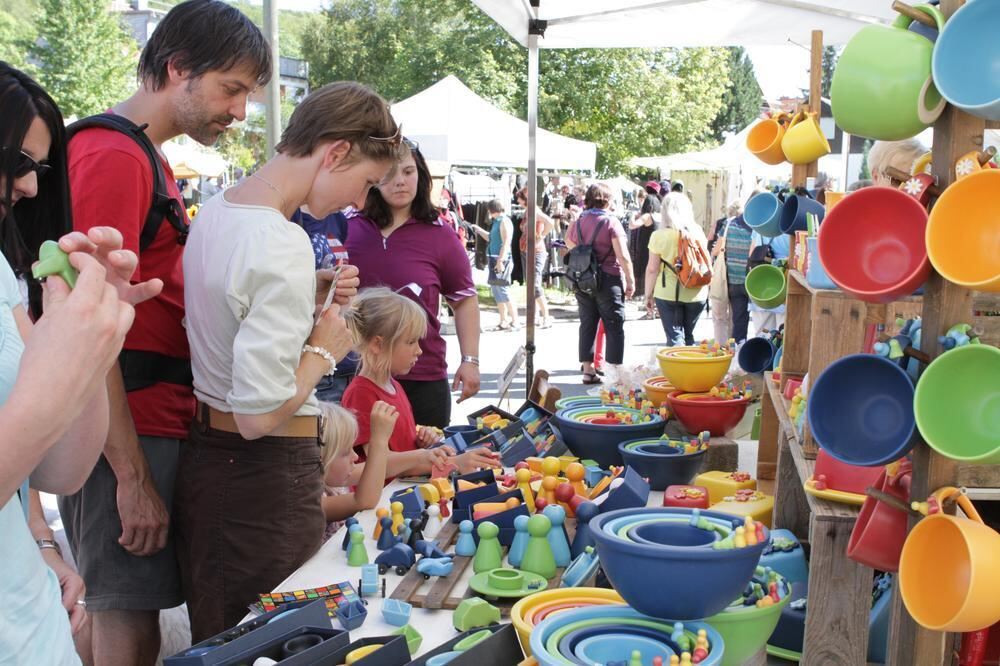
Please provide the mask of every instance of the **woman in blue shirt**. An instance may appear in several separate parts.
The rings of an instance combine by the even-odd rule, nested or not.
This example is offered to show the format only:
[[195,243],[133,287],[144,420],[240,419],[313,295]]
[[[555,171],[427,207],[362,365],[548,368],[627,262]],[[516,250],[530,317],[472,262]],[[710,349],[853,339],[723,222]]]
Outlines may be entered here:
[[87,478],[106,442],[109,408],[104,378],[119,352],[134,315],[132,305],[154,296],[163,286],[157,283],[128,284],[138,262],[133,253],[121,250],[122,236],[113,229],[96,227],[86,236],[77,232],[61,238],[60,245],[80,275],[72,292],[61,278],[48,279],[41,292],[32,284],[35,324],[27,316],[17,278],[30,279],[30,270],[41,241],[58,238],[71,228],[63,119],[54,102],[30,77],[0,61],[0,187],[0,432],[0,447],[0,560],[5,568],[0,583],[0,658],[16,664],[79,664],[73,645],[70,618],[77,630],[84,620],[83,599],[62,599],[60,577],[44,563],[39,550],[49,544],[34,542],[28,527],[28,487],[60,495],[76,492]]

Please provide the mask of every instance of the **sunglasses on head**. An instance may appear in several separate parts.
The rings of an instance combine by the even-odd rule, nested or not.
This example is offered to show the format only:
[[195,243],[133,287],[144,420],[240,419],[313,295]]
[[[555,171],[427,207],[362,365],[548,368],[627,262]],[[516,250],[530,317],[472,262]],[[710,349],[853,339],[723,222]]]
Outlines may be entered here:
[[404,136],[402,139],[402,143],[408,148],[412,151],[416,151],[419,150],[419,143],[416,141]]
[[51,165],[39,163],[23,151],[19,151],[18,161],[15,166],[14,175],[15,178],[22,178],[32,171],[36,173],[38,178],[44,177],[52,169]]

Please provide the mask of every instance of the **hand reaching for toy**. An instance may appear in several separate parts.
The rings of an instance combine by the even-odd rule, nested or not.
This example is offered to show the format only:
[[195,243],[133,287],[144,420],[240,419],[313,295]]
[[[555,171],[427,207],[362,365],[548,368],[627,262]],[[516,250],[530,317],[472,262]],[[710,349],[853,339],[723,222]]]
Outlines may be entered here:
[[458,466],[459,470],[462,474],[470,473],[485,468],[496,468],[500,467],[499,454],[482,447],[467,450],[465,453],[456,456],[452,462]]
[[422,448],[426,448],[434,445],[441,441],[442,437],[441,432],[436,428],[425,426],[417,426],[416,441],[418,447]]
[[455,453],[449,446],[442,446],[430,449],[422,449],[421,452],[425,463],[431,468],[435,466],[443,465],[453,460]]
[[398,410],[393,406],[382,401],[378,401],[373,404],[370,417],[370,444],[374,443],[388,445],[388,442],[398,418]]

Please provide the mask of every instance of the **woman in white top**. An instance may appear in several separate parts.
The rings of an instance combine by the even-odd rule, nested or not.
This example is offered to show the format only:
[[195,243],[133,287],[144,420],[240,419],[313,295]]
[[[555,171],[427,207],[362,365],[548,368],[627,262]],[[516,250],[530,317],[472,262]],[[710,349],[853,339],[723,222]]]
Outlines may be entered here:
[[339,274],[333,303],[324,309],[334,269],[316,272],[309,236],[289,219],[303,205],[319,218],[351,205],[362,209],[369,189],[382,180],[398,157],[401,135],[383,98],[358,83],[338,82],[316,90],[295,109],[274,157],[257,172],[202,206],[184,253],[186,327],[191,348],[197,413],[178,472],[175,501],[178,556],[192,624],[192,641],[197,642],[239,622],[259,593],[269,591],[319,549],[324,531],[319,411],[313,388],[351,350],[351,338],[338,309],[357,291],[357,269],[347,266]]

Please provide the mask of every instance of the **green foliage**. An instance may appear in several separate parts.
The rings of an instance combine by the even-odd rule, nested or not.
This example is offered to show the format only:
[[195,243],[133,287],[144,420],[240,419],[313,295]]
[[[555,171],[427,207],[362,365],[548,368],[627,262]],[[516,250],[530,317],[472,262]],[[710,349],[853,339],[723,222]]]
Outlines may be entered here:
[[107,3],[102,0],[41,0],[40,6],[41,14],[37,22],[39,41],[30,48],[31,56],[39,62],[38,75],[40,82],[58,103],[65,116],[75,115],[79,117],[102,111],[115,102],[128,96],[135,88],[134,75],[138,52],[137,45],[121,23],[117,14],[109,13]]
[[[279,51],[282,56],[297,58],[302,58],[302,35],[313,19],[313,13],[307,12],[279,9]],[[236,0],[228,3],[236,7],[245,14],[263,30],[263,8],[261,2],[252,3],[247,0]]]
[[[219,139],[214,147],[221,156],[234,167],[240,167],[248,174],[266,161],[266,119],[264,113],[251,113],[245,120],[226,131]],[[295,106],[287,99],[282,101],[282,127],[286,126]]]
[[873,142],[866,138],[863,148],[862,161],[859,172],[858,177],[859,180],[868,180],[872,178],[869,162],[869,155]]
[[[303,55],[310,63],[311,84],[315,87],[336,80],[358,80],[371,86],[392,102],[411,96],[451,74],[497,106],[524,119],[526,112],[526,52],[468,0],[338,0],[314,20],[302,36]],[[711,121],[718,115],[728,72],[725,49],[593,50],[543,50],[540,59],[540,126],[566,135],[598,142],[598,171],[603,175],[622,173],[634,155],[670,153],[701,147],[712,138]]]
[[822,69],[821,96],[829,99],[832,80],[833,76],[839,56],[839,49],[833,46],[826,46],[823,51],[822,58]]
[[728,84],[724,93],[720,112],[712,122],[712,128],[715,138],[722,141],[726,132],[737,133],[759,117],[763,101],[763,95],[755,74],[750,58],[742,47],[728,48],[728,63],[729,75]]
[[0,8],[0,60],[6,61],[13,66],[23,69],[26,64],[25,56],[34,37],[34,28],[29,22],[21,18],[16,14]]

